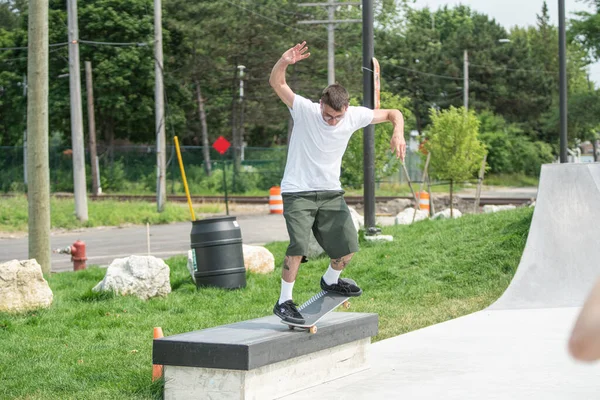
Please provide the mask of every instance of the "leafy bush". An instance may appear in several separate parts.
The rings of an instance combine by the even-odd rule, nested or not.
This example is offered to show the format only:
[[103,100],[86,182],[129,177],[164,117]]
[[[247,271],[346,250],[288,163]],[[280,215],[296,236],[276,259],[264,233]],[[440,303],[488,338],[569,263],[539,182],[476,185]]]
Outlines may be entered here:
[[487,163],[491,172],[497,174],[524,174],[528,176],[538,176],[543,164],[552,162],[554,158],[552,146],[545,142],[535,141],[524,135],[522,131],[515,124],[509,124],[501,117],[486,111],[479,115],[482,130],[481,141],[485,144],[488,151]]
[[101,184],[103,191],[123,191],[126,182],[125,177],[125,171],[124,166],[122,161],[116,161],[101,169],[100,174]]

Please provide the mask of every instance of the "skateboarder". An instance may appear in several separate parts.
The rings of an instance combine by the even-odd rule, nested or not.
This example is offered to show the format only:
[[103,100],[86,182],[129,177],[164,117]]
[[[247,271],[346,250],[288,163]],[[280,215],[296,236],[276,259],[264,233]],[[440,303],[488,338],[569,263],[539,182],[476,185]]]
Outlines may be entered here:
[[269,82],[280,99],[287,105],[294,120],[294,125],[289,145],[287,162],[281,186],[286,224],[290,239],[283,267],[280,297],[274,307],[274,313],[285,321],[302,324],[304,320],[292,298],[293,287],[301,262],[305,261],[311,229],[318,242],[330,258],[330,265],[320,281],[320,286],[324,290],[350,296],[359,296],[363,292],[357,285],[349,284],[339,278],[342,271],[348,264],[358,248],[357,234],[348,208],[343,197],[344,192],[339,181],[342,158],[351,135],[356,131],[370,124],[376,124],[388,121],[394,125],[390,146],[395,155],[404,160],[406,148],[403,116],[399,110],[372,110],[365,107],[349,107],[349,95],[345,88],[338,84],[331,85],[324,89],[319,103],[315,103],[293,92],[286,82],[286,67],[311,56],[304,41],[286,51],[273,67]]

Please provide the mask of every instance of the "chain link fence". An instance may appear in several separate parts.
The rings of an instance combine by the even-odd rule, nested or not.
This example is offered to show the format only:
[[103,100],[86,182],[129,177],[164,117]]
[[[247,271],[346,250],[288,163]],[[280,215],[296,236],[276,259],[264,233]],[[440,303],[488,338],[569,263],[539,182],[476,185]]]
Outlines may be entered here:
[[[224,192],[224,175],[229,193],[262,195],[271,187],[279,185],[283,176],[287,147],[267,148],[244,147],[241,153],[241,163],[235,167],[231,148],[223,157],[211,147],[209,151],[211,174],[207,174],[204,164],[203,148],[199,146],[180,146],[182,159],[191,195],[208,195]],[[98,147],[98,162],[102,192],[136,194],[154,193],[156,189],[156,146],[134,146]],[[26,192],[26,167],[24,162],[26,155],[22,146],[0,146],[0,192]],[[73,192],[72,153],[68,147],[49,147],[50,185],[52,193]],[[167,174],[166,178],[168,194],[184,194],[182,179],[174,146],[168,146],[167,151]],[[421,179],[421,160],[418,154],[408,150],[406,164],[411,180],[417,182]],[[388,177],[377,183],[378,188],[382,183],[395,184],[403,184],[407,182],[403,169],[399,168]],[[88,188],[91,188],[91,171],[89,153],[86,152],[86,172]]]

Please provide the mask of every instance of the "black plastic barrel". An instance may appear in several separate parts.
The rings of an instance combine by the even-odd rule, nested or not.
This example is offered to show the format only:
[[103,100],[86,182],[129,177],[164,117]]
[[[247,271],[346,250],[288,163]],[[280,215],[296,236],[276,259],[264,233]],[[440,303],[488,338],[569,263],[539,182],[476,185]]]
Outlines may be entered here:
[[191,246],[195,259],[195,269],[194,274],[197,287],[212,286],[231,289],[242,288],[246,286],[246,273],[244,265],[241,231],[235,217],[228,216],[226,217],[209,218],[201,220],[192,221]]

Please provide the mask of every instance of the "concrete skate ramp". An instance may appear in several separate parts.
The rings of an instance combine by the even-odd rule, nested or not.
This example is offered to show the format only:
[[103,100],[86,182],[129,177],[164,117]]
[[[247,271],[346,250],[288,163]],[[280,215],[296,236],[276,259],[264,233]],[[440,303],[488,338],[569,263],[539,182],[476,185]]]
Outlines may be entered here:
[[571,307],[581,306],[600,273],[600,163],[592,164],[558,164],[544,165],[541,172],[536,205],[527,241],[520,264],[510,285],[504,293],[489,309],[515,309]]

